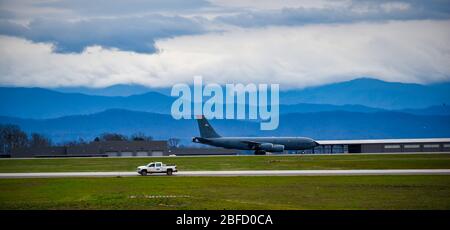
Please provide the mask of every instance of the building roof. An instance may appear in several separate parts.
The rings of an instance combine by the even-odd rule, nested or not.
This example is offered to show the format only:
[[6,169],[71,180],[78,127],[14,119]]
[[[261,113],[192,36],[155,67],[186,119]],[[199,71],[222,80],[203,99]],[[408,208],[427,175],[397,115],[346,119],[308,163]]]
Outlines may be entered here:
[[35,147],[13,148],[11,154],[12,157],[20,157],[43,156],[61,156],[90,155],[99,155],[103,154],[107,152],[127,152],[150,151],[167,151],[167,141],[103,141],[95,142],[96,141],[85,144],[83,144],[72,146],[62,146],[40,147]]
[[169,150],[169,154],[173,154],[182,156],[183,155],[237,155],[239,151],[234,149],[214,148],[210,147],[212,148],[173,148]]
[[151,140],[153,141],[106,141],[92,142],[84,146],[90,146],[94,148],[98,148],[102,151],[129,151],[150,150],[148,149],[156,150],[160,150],[165,151],[167,148],[167,141],[155,141]]
[[422,138],[418,139],[377,139],[355,140],[317,140],[318,143],[322,145],[328,145],[349,144],[384,144],[405,143],[450,143],[450,138]]

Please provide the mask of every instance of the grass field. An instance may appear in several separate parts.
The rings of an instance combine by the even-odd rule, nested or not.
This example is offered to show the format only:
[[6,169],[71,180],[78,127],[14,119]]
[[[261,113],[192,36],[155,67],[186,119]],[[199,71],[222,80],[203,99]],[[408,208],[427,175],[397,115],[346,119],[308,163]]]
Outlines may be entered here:
[[245,156],[205,157],[179,157],[151,158],[86,158],[42,159],[0,159],[0,173],[11,172],[66,172],[75,171],[134,171],[137,166],[146,164],[152,161],[161,161],[165,163],[177,164],[179,170],[278,170],[301,169],[450,169],[450,154],[400,154],[360,155],[353,154],[349,155],[305,155],[283,156]]
[[0,179],[0,209],[450,209],[450,176],[436,176],[336,176],[302,177],[147,177],[101,178]]

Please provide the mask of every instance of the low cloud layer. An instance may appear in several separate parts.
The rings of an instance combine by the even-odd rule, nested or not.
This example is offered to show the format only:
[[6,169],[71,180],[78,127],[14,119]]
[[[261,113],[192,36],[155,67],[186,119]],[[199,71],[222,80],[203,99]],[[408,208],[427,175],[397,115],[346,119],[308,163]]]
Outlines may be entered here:
[[99,46],[89,46],[79,53],[56,53],[56,44],[40,43],[12,36],[0,36],[0,85],[57,87],[61,86],[92,86],[99,87],[122,83],[133,83],[156,87],[169,86],[179,82],[191,83],[193,75],[202,75],[206,82],[225,83],[229,82],[278,83],[285,87],[304,87],[351,79],[365,76],[390,81],[429,83],[450,80],[450,28],[450,20],[410,20],[371,23],[367,22],[344,24],[319,24],[303,26],[285,26],[230,30],[226,32],[211,32],[206,34],[178,36],[173,38],[155,40],[156,53],[140,53]]

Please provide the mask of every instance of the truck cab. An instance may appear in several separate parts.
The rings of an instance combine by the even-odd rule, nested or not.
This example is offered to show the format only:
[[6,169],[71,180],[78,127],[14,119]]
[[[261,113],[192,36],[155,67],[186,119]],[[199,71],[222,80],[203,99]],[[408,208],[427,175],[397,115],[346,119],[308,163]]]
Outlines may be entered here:
[[144,176],[148,174],[148,173],[152,174],[153,173],[166,173],[167,175],[171,175],[175,172],[177,172],[177,170],[176,165],[168,165],[164,164],[161,162],[152,162],[148,164],[143,166],[139,166],[137,169],[137,171],[140,175]]

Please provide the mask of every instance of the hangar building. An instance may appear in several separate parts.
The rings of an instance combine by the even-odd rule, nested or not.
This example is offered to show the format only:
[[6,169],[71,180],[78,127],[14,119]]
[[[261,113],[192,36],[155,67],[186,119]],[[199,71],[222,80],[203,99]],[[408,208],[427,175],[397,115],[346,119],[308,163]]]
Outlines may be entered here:
[[321,145],[313,149],[305,151],[305,153],[380,153],[415,152],[450,152],[450,138],[424,138],[422,139],[381,139],[359,140],[328,140],[316,141]]
[[94,141],[89,143],[72,146],[63,146],[41,147],[17,148],[13,149],[11,153],[11,157],[85,157],[89,156],[120,157],[143,156],[159,156],[168,155],[167,146],[167,141],[97,141],[99,142]]

